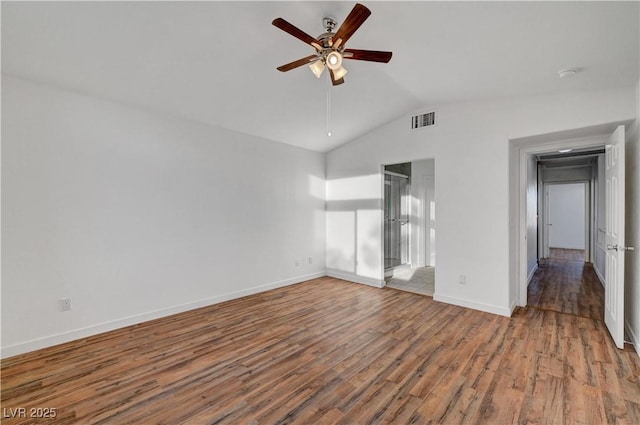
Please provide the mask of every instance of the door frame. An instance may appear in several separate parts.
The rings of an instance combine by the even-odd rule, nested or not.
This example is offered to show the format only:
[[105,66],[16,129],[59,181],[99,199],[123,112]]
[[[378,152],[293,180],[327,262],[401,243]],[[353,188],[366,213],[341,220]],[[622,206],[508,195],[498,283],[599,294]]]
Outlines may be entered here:
[[[514,197],[511,212],[513,226],[513,255],[512,266],[514,270],[510,274],[515,281],[511,288],[515,293],[510,296],[510,306],[512,311],[516,306],[527,307],[528,274],[527,269],[527,224],[526,209],[527,205],[526,198],[528,161],[532,155],[555,152],[561,149],[595,148],[603,146],[607,138],[619,124],[626,124],[622,122],[565,132],[556,133],[510,140],[510,146],[513,150],[511,155],[512,171],[511,176],[516,180],[510,195]],[[577,138],[561,137],[566,134],[570,135],[575,133],[588,134]]]
[[[385,225],[387,220],[384,215],[387,203],[386,190],[387,182],[385,177],[387,175],[407,180],[407,187],[405,188],[405,192],[409,192],[411,177],[407,176],[407,175],[386,170],[384,165],[382,168],[383,178],[383,206],[382,210],[383,220],[383,272],[387,270],[384,264],[385,256],[385,251],[387,239],[386,236]],[[408,217],[406,223],[400,223],[400,230],[402,230],[402,224],[408,226],[405,251],[405,255],[407,258],[407,263],[402,263],[403,254],[402,253],[403,247],[402,236],[402,231],[400,231],[400,254],[401,262],[397,267],[411,265],[411,244],[410,238],[412,230],[410,216],[411,218],[411,206],[407,207],[405,204],[405,209],[407,209],[407,215]],[[405,202],[410,202],[409,193],[405,193],[406,197]]]
[[[380,230],[382,238],[381,241],[381,248],[379,253],[380,263],[380,276],[382,276],[382,282],[380,287],[386,286],[385,277],[384,254],[384,242],[385,235],[384,226],[385,222],[384,213],[384,203],[385,199],[384,195],[385,183],[385,173],[388,173],[385,169],[386,165],[391,165],[410,162],[410,163],[428,160],[434,161],[434,168],[433,175],[427,176],[434,179],[434,187],[433,189],[434,201],[436,200],[437,192],[437,187],[435,186],[437,179],[437,160],[436,156],[430,156],[426,157],[410,158],[405,160],[401,160],[386,162],[379,165],[379,170],[381,201],[380,206],[381,210],[380,217]],[[436,270],[434,280],[434,296],[438,286],[438,273]],[[411,243],[409,243],[408,255],[410,260],[412,255],[411,248]],[[428,249],[430,254],[432,249],[437,252],[436,246],[438,241],[433,246]],[[422,218],[424,222],[426,219],[426,210]],[[426,244],[430,243],[430,240],[425,239],[424,243]],[[433,226],[435,231],[437,229],[437,223]],[[409,211],[409,216],[411,216],[411,211]],[[435,208],[437,209],[437,200]]]

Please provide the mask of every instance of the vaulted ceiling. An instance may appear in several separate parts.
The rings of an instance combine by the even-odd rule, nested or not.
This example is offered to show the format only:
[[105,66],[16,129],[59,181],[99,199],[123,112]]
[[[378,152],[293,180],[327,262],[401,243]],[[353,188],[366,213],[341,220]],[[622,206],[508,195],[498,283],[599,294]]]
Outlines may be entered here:
[[[367,2],[373,14],[347,43],[352,48],[393,51],[390,64],[349,61],[345,85],[330,88],[325,77],[318,80],[306,66],[282,74],[274,68],[313,53],[310,47],[271,25],[273,19],[280,16],[315,37],[324,31],[321,24],[323,16],[336,17],[339,26],[354,5],[348,2],[2,2],[2,72],[89,94],[318,151],[327,151],[398,117],[444,103],[579,90],[635,86],[639,72],[639,2]],[[581,70],[571,79],[558,79],[557,71],[571,66]],[[327,135],[327,90],[331,91],[330,123],[331,137]]]

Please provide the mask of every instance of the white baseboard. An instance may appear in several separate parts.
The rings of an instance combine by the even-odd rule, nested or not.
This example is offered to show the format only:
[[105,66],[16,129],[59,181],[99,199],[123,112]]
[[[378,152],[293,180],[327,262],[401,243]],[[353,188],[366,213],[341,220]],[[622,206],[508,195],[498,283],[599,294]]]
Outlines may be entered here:
[[257,286],[209,298],[166,308],[139,314],[111,321],[31,340],[1,348],[0,358],[5,358],[87,337],[132,325],[215,304],[234,299],[298,283],[317,278],[326,276],[325,271],[314,273]]
[[634,347],[635,350],[639,357],[640,357],[640,333],[634,331],[629,322],[625,320],[625,328],[626,332],[630,339],[630,341]]
[[440,295],[434,292],[433,300],[437,301],[455,305],[490,313],[508,317],[511,317],[512,310],[515,308],[515,303],[511,303],[514,305],[511,307],[505,307],[494,305],[475,302],[470,300],[447,296]]
[[357,275],[353,273],[346,272],[334,269],[327,269],[326,276],[332,277],[344,280],[367,285],[375,287],[380,288],[384,287],[384,280],[371,278]]
[[529,285],[536,271],[537,271],[539,266],[537,262],[536,263],[529,274],[527,278],[527,286]]

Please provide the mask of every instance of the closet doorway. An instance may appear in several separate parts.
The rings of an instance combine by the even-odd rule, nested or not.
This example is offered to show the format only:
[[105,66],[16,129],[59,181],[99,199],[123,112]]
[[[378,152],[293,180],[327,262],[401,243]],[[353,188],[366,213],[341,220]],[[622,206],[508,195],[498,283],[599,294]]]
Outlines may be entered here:
[[384,238],[384,272],[386,287],[432,296],[435,290],[435,166],[433,158],[424,160],[393,164],[383,166],[384,180],[384,212],[383,216]]

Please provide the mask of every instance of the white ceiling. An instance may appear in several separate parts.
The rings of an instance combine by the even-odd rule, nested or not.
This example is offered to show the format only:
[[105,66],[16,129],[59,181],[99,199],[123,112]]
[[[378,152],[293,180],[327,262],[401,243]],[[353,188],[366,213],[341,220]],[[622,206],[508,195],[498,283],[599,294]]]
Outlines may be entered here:
[[[274,68],[313,53],[312,48],[271,25],[273,18],[282,17],[315,37],[323,32],[321,17],[334,16],[341,23],[355,3],[351,2],[2,2],[2,72],[19,76],[318,151],[327,151],[387,122],[430,105],[453,102],[565,91],[635,86],[639,73],[639,2],[365,2],[373,14],[347,43],[350,48],[394,51],[390,64],[347,61],[346,84],[331,89],[331,137],[327,137],[327,80],[317,80],[306,66],[282,74]],[[570,66],[583,69],[574,79],[559,79],[556,71]]]

